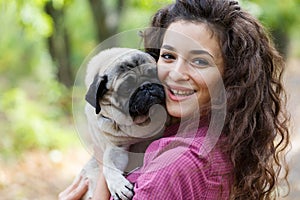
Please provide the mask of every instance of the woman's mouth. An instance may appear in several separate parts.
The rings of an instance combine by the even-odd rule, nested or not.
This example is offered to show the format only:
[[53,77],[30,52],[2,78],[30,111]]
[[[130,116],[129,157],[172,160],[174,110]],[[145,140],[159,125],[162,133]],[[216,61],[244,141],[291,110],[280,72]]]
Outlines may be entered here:
[[196,91],[195,90],[187,89],[176,89],[168,88],[167,93],[168,97],[172,100],[176,101],[180,101],[191,97],[192,95],[196,93]]

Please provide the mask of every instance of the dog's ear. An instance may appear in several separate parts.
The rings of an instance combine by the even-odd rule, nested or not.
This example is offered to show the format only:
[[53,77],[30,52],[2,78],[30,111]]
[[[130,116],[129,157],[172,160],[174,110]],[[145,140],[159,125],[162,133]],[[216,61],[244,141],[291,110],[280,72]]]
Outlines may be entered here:
[[106,88],[106,84],[108,80],[107,77],[107,75],[101,76],[97,75],[97,77],[96,75],[92,84],[91,84],[85,97],[85,100],[95,108],[95,111],[97,115],[101,110],[101,108],[99,102],[100,98],[109,90]]

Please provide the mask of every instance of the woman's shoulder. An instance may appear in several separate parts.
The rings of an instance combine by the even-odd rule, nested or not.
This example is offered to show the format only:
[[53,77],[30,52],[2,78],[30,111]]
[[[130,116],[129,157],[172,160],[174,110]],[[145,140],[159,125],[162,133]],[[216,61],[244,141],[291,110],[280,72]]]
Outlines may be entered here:
[[158,199],[180,199],[181,197],[185,197],[189,199],[201,199],[209,197],[215,197],[212,199],[217,199],[216,193],[219,195],[222,188],[225,196],[229,193],[230,177],[230,167],[229,163],[219,150],[213,149],[211,153],[203,156],[199,151],[201,143],[205,138],[185,138],[172,136],[168,137],[162,138],[154,142],[148,151],[145,156],[144,165],[139,171],[139,175],[135,181],[135,187],[136,199],[140,199],[151,196],[155,197]]

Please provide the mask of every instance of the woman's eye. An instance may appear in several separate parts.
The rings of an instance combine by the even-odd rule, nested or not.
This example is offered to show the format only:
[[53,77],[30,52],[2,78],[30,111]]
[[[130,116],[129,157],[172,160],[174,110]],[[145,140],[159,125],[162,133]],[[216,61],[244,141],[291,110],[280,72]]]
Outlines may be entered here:
[[175,59],[175,55],[174,57],[173,55],[169,53],[165,53],[161,55],[162,58],[166,60],[171,60]]
[[203,59],[195,59],[191,62],[195,65],[200,66],[208,66],[209,64],[209,62],[207,60]]

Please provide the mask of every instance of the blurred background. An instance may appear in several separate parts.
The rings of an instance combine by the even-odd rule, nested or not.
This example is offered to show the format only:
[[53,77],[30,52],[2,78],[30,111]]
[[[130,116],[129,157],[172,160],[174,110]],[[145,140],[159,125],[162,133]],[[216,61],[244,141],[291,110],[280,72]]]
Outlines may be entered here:
[[[0,150],[0,197],[4,200],[24,200],[31,199],[48,200],[57,199],[58,193],[68,186],[90,156],[78,137],[74,124],[72,113],[72,89],[77,71],[88,54],[100,43],[109,37],[123,31],[139,28],[147,27],[151,17],[157,9],[173,1],[171,0],[80,0],[0,0]],[[284,78],[289,96],[288,108],[292,116],[291,130],[292,134],[292,148],[287,157],[291,168],[290,177],[291,191],[289,196],[283,199],[294,200],[299,199],[300,192],[300,126],[298,122],[300,118],[300,24],[300,0],[256,0],[248,1],[244,0],[240,3],[252,13],[257,16],[272,34],[277,47],[287,61],[287,67]]]

